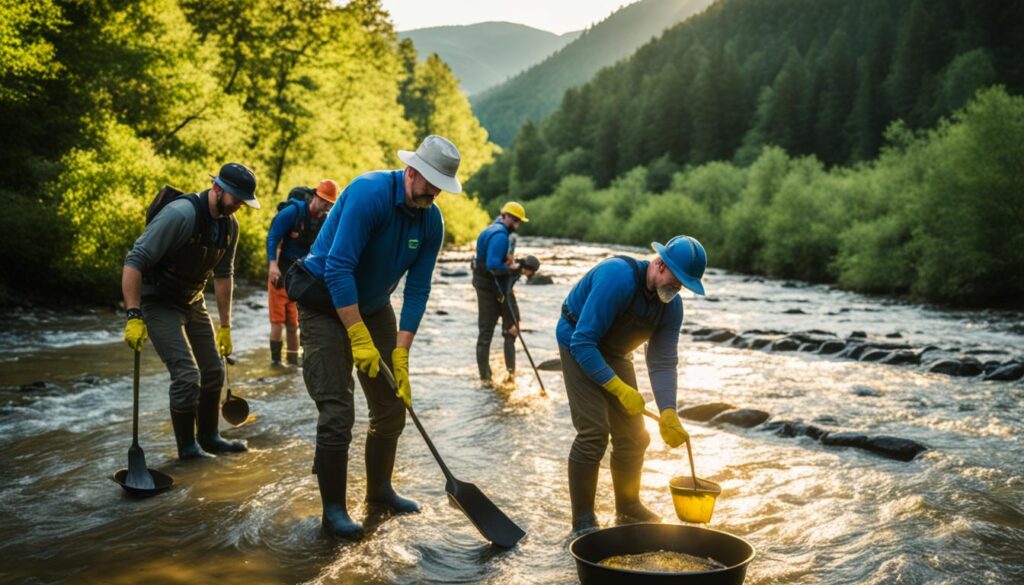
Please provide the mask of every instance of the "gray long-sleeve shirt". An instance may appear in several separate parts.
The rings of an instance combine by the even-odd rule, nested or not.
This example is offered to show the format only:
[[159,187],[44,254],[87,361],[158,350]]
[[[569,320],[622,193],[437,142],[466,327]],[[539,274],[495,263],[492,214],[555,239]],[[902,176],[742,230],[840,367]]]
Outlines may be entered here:
[[[187,243],[192,236],[196,219],[196,210],[192,203],[183,198],[170,202],[156,215],[136,241],[132,249],[126,256],[124,265],[143,272],[155,267],[168,252],[179,249]],[[228,249],[214,269],[214,277],[233,277],[233,267],[238,238],[236,231],[235,237],[228,244]],[[159,292],[153,284],[143,283],[142,296],[148,296]],[[221,222],[213,221],[209,223],[214,233],[214,242],[218,239]],[[201,201],[204,193],[200,193]]]

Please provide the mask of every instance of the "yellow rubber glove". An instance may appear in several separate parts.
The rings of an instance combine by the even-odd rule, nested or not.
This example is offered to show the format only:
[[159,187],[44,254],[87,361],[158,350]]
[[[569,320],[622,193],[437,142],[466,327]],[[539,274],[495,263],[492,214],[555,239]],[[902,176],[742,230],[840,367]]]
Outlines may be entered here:
[[148,337],[148,331],[146,323],[141,318],[132,318],[127,321],[124,332],[124,339],[131,348],[136,351],[140,351],[144,343]]
[[638,390],[625,383],[621,378],[616,375],[603,385],[607,391],[616,396],[629,415],[638,415],[643,413],[645,406],[645,402]]
[[374,344],[367,328],[364,322],[360,321],[348,328],[348,332],[351,342],[354,363],[359,370],[365,373],[371,378],[375,378],[379,372],[381,355]]
[[411,407],[411,389],[409,373],[409,349],[398,347],[393,350],[392,357],[394,369],[394,374],[397,386],[396,391],[396,395],[401,398],[407,407]]
[[233,351],[230,329],[230,327],[221,326],[217,334],[217,344],[220,355],[225,357],[230,355]]
[[683,427],[674,408],[665,408],[660,415],[659,422],[660,434],[665,443],[674,448],[679,446],[690,440],[689,435]]

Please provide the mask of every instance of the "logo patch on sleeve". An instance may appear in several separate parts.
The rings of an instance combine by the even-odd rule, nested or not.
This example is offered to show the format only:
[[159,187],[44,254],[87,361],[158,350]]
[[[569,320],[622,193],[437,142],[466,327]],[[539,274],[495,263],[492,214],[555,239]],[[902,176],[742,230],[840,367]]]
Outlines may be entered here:
[[408,248],[411,249],[418,249],[420,243],[418,239],[411,239],[409,240],[408,241]]

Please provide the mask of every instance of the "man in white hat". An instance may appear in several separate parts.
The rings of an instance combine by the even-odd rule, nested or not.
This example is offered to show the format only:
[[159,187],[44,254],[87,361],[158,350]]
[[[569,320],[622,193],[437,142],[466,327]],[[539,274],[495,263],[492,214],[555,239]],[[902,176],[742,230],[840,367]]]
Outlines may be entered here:
[[[417,502],[397,495],[390,484],[399,438],[405,424],[405,405],[412,405],[408,367],[409,351],[426,306],[435,262],[445,234],[442,213],[433,202],[441,191],[461,193],[461,185],[456,176],[461,157],[455,145],[438,135],[425,138],[416,151],[398,151],[398,157],[407,165],[404,170],[376,171],[360,175],[343,190],[307,256],[294,264],[285,281],[289,296],[298,303],[304,361],[303,374],[306,386],[319,411],[314,468],[318,478],[323,508],[323,526],[329,533],[353,540],[363,536],[362,526],[348,515],[346,504],[347,464],[354,414],[352,369],[354,365],[369,407],[369,427],[366,442],[367,509],[371,514],[418,512]],[[404,275],[406,279],[401,317],[398,323],[389,298]],[[393,370],[398,385],[397,394],[379,372],[381,359]]]

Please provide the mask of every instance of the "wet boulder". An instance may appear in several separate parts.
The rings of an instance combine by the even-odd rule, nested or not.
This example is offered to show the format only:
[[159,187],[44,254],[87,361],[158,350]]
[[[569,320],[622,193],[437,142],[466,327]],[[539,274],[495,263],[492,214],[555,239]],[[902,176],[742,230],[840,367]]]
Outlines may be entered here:
[[786,337],[785,337],[772,342],[769,348],[770,351],[793,351],[798,349],[800,345],[800,341]]
[[839,340],[830,340],[822,343],[816,352],[823,355],[829,355],[837,353],[846,348],[846,343]]
[[714,333],[717,329],[709,327],[702,327],[691,331],[688,333],[694,337],[703,337]]
[[813,342],[804,342],[798,347],[798,351],[803,352],[816,352],[820,345],[819,343]]
[[751,339],[745,336],[741,335],[733,338],[730,343],[731,346],[742,349],[746,349],[751,347]]
[[806,311],[799,308],[791,308],[783,311],[783,314],[796,315],[807,315]]
[[734,405],[726,403],[716,402],[679,409],[677,412],[680,417],[687,420],[702,422],[706,422],[710,420],[720,413],[729,410],[736,409]]
[[552,359],[546,360],[537,365],[537,370],[548,371],[561,371],[561,358],[554,358]]
[[1020,380],[1024,375],[1024,362],[1008,362],[985,376],[984,380],[1009,381],[1013,381]]
[[932,363],[928,368],[928,372],[943,374],[953,376],[957,376],[960,369],[961,364],[958,360],[952,359],[944,359]]
[[33,392],[51,390],[58,388],[54,385],[44,381],[33,381],[35,382],[20,385],[19,390],[23,392]]
[[465,277],[469,274],[467,270],[463,269],[441,269],[440,272],[441,276],[448,277]]
[[862,448],[875,453],[897,460],[907,462],[911,461],[928,448],[924,445],[912,440],[904,438],[882,435],[868,437]]
[[737,335],[734,331],[727,329],[717,329],[710,331],[712,332],[700,336],[694,335],[694,341],[702,341],[720,343],[733,339]]
[[899,350],[890,354],[881,360],[881,362],[890,365],[915,365],[920,363],[920,353],[910,350]]
[[772,432],[778,436],[788,438],[793,438],[803,436],[807,436],[817,440],[828,432],[818,427],[804,423],[800,421],[773,421],[761,425],[758,430],[768,432]]
[[774,340],[770,338],[759,337],[751,340],[749,345],[751,349],[760,350],[773,343]]
[[851,393],[859,397],[881,397],[883,393],[879,390],[868,386],[857,385],[852,388]]
[[885,337],[895,339],[902,338],[902,334],[899,332],[893,332],[885,334]]
[[728,424],[743,428],[752,428],[766,421],[770,417],[769,413],[763,411],[752,409],[732,409],[720,413],[710,420],[710,423],[715,425]]
[[553,285],[553,279],[548,275],[539,273],[535,273],[534,275],[528,278],[526,284],[531,285]]
[[868,436],[862,433],[841,431],[839,432],[832,432],[828,433],[821,438],[822,443],[829,446],[852,447],[861,448],[865,446],[868,440]]
[[851,342],[845,349],[839,352],[837,357],[852,359],[858,360],[867,350],[874,349],[874,347],[869,344],[861,342]]
[[963,377],[970,377],[977,376],[984,373],[984,367],[980,360],[968,357],[961,360],[959,371],[957,375]]
[[882,349],[866,349],[862,354],[859,361],[870,362],[875,362],[882,361],[890,355],[889,351]]
[[449,312],[445,310],[441,309],[437,309],[436,311],[435,309],[435,314],[443,316],[448,315],[449,315]]

